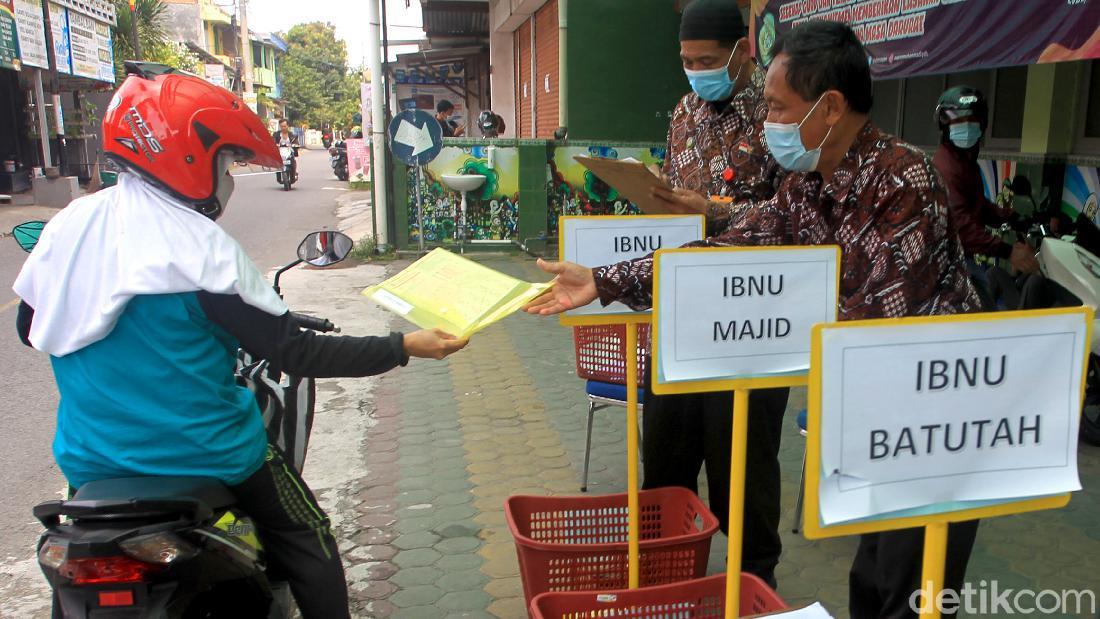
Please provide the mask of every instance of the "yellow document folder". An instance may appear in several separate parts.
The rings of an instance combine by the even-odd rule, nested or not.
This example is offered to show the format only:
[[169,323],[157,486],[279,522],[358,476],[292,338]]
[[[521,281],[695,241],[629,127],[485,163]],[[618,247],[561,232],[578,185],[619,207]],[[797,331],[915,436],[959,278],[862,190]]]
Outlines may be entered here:
[[516,279],[438,247],[386,281],[363,290],[363,294],[385,308],[398,314],[421,328],[438,328],[456,336],[465,338],[516,311],[551,285],[533,284]]

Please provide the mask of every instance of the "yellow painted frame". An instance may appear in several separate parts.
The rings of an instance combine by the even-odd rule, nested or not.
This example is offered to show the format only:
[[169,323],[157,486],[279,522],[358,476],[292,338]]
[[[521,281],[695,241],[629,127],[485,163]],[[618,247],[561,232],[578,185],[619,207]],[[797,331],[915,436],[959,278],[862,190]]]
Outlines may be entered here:
[[[670,383],[658,383],[655,371],[651,380],[651,388],[655,394],[664,395],[776,388],[808,385],[808,372],[798,374]],[[841,250],[840,246],[815,245],[813,246],[758,246],[714,247],[663,249],[657,251],[654,257],[652,331],[651,336],[654,343],[652,351],[653,368],[659,367],[659,348],[656,344],[659,340],[659,311],[660,271],[657,266],[662,255],[673,253],[758,252],[803,250],[819,250],[833,246],[836,252],[836,288],[838,299],[833,303],[839,307],[839,296],[841,265]]]
[[[1087,367],[1094,312],[1091,308],[1083,306],[1037,310],[851,321],[815,325],[812,332],[811,353],[811,370],[809,379],[808,400],[805,506],[802,524],[805,538],[812,539],[853,535],[943,524],[945,530],[948,523],[1065,507],[1070,499],[1069,493],[950,512],[823,526],[819,522],[820,504],[819,500],[820,480],[821,437],[820,426],[822,379],[822,334],[827,329],[954,323],[967,323],[1017,319],[1025,317],[1080,314],[1086,319],[1085,358],[1081,361]],[[1083,404],[1087,371],[1082,374],[1079,398]]]
[[[637,312],[621,313],[578,316],[568,316],[564,313],[558,315],[560,324],[564,326],[585,326],[618,324],[637,325],[651,322],[651,313]],[[597,216],[559,216],[558,256],[562,258],[565,254],[565,236],[560,233],[564,228],[564,222],[569,219],[577,219],[611,221],[636,221],[641,217],[649,220],[658,219],[681,219],[687,217],[693,217],[693,215],[675,215],[661,214],[659,215],[619,215]],[[701,224],[701,229],[706,235],[706,219],[704,215],[698,214]]]
[[[740,598],[740,571],[743,541],[743,522],[748,420],[748,403],[751,390],[769,388],[807,385],[807,374],[669,383],[662,384],[655,381],[656,373],[651,373],[651,390],[660,395],[724,391],[734,391],[731,449],[731,466],[729,496],[729,521],[725,608],[724,616],[728,619],[738,618]],[[661,249],[656,252],[653,275],[652,352],[653,367],[659,367],[658,319],[660,271],[658,267],[660,259],[665,253],[737,252],[752,251],[757,252],[787,250],[820,250],[831,246],[774,246],[750,247],[716,247]],[[833,305],[839,308],[839,297],[841,262],[841,247],[832,245],[836,252],[836,286],[837,298]]]

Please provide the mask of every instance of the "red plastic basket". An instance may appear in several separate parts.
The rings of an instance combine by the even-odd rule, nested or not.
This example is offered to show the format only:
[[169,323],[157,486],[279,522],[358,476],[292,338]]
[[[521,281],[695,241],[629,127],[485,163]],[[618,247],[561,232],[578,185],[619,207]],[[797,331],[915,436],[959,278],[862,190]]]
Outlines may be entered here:
[[[621,589],[628,587],[628,532],[627,493],[608,495],[563,497],[543,496],[511,496],[504,507],[508,524],[515,541],[526,600],[529,605],[536,595],[549,591],[583,591]],[[649,586],[699,578],[705,574],[712,536],[718,531],[718,521],[694,493],[684,488],[671,487],[640,491],[639,495],[640,549],[640,585]]]
[[[726,574],[720,574],[685,582],[631,590],[619,590],[599,593],[585,592],[555,592],[540,594],[529,605],[531,619],[586,619],[612,617],[624,619],[666,619],[673,616],[679,619],[716,619],[724,617]],[[787,606],[780,597],[756,576],[742,573],[741,584],[739,617],[786,610]]]
[[[584,379],[616,384],[625,384],[626,364],[625,353],[626,331],[627,325],[611,325],[579,326],[574,328],[577,376]],[[639,386],[643,385],[646,361],[649,350],[649,325],[643,324],[639,328],[637,348],[638,356],[638,380]]]

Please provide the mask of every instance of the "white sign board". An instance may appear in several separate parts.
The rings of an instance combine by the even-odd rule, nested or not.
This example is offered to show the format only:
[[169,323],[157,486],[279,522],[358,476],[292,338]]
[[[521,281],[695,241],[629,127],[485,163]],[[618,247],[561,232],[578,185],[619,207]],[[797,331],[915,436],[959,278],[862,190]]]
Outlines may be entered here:
[[834,246],[811,247],[690,249],[657,253],[656,307],[657,311],[657,383],[746,379],[805,374],[809,368],[811,329],[814,324],[836,321],[839,250]]
[[111,26],[107,23],[96,21],[95,27],[98,65],[98,80],[114,83],[115,79],[113,56],[112,33]]
[[95,79],[100,79],[98,47],[96,36],[96,21],[89,16],[73,11],[69,11],[69,33],[70,49],[72,60],[72,71],[74,75]]
[[[562,242],[562,260],[573,262],[587,267],[595,267],[643,257],[662,248],[674,248],[704,238],[705,219],[701,216],[597,216],[563,217],[559,234]],[[620,302],[615,302],[603,308],[600,303],[592,303],[584,307],[566,312],[566,316],[614,315],[635,313],[630,308]]]
[[42,68],[49,68],[42,7],[42,0],[14,0],[14,10],[17,23],[17,31],[21,58],[24,65]]
[[50,18],[50,23],[57,70],[61,73],[72,74],[72,61],[69,37],[68,10],[52,2],[48,2],[48,7]]
[[1085,318],[1080,313],[1015,318],[823,329],[821,352],[821,441],[820,518],[824,526],[875,517],[938,513],[997,502],[1058,494],[1081,489],[1076,464],[1082,376],[1087,347]]

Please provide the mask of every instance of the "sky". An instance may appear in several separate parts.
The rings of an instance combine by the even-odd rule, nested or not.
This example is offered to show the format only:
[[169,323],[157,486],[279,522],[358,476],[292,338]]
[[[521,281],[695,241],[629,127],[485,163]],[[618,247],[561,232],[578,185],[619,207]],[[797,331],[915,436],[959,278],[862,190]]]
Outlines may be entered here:
[[[254,32],[284,32],[295,24],[313,21],[325,21],[335,24],[337,38],[347,42],[349,67],[357,67],[366,64],[367,5],[363,0],[248,0],[248,26]],[[388,31],[390,41],[424,38],[421,17],[420,0],[407,0],[410,7],[406,8],[406,0],[386,0]],[[403,53],[416,50],[415,46],[389,46],[390,60],[394,59],[396,53]],[[214,0],[227,9],[232,6],[231,0]]]

